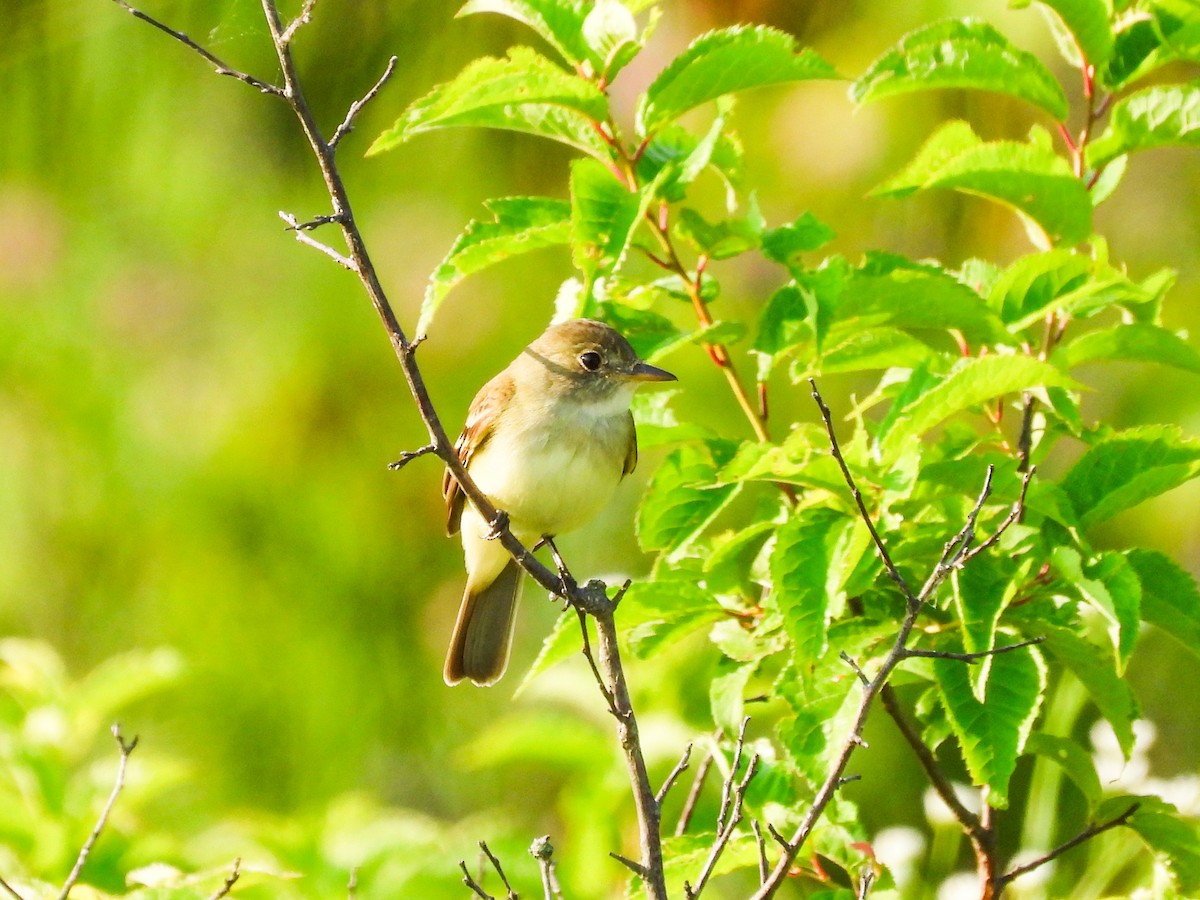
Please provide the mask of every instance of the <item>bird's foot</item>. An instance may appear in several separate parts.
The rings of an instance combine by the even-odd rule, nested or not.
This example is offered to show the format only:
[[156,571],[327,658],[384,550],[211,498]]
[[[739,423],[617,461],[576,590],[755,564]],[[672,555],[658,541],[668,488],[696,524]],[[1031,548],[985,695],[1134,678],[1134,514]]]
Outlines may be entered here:
[[497,510],[495,515],[489,524],[489,530],[483,537],[487,540],[495,540],[501,537],[504,532],[508,530],[510,521],[507,513],[502,510]]

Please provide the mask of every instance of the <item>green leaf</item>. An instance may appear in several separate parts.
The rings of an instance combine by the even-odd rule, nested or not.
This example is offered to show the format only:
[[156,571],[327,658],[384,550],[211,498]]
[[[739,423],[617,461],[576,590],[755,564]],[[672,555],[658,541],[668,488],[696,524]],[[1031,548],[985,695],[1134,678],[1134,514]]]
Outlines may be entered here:
[[[797,659],[812,659],[824,654],[829,613],[839,589],[839,576],[845,573],[846,567],[839,558],[844,550],[855,521],[836,510],[818,507],[799,510],[778,530],[770,561],[770,569],[776,601],[784,617],[785,628],[793,642]],[[848,567],[853,570],[854,560]]]
[[1089,528],[1124,510],[1169,490],[1200,474],[1200,441],[1182,436],[1180,429],[1170,426],[1146,426],[1112,433],[1092,446],[1064,477],[1060,485],[1070,498],[1084,528]]
[[1140,580],[1142,594],[1140,612],[1143,620],[1156,626],[1195,655],[1200,656],[1200,591],[1191,573],[1165,554],[1154,550],[1135,549],[1127,552],[1126,557]]
[[701,587],[694,570],[669,571],[654,581],[634,583],[621,602],[621,627],[628,635],[630,647],[639,658],[647,658],[669,643],[695,633],[706,631],[715,623],[727,619],[727,614],[707,590]]
[[1111,111],[1106,129],[1087,149],[1087,161],[1090,167],[1098,167],[1130,152],[1169,146],[1190,147],[1200,146],[1200,81],[1182,85],[1155,86],[1132,94],[1116,102]]
[[1127,796],[1111,798],[1097,810],[1097,821],[1111,820],[1122,814],[1136,802],[1139,808],[1127,820],[1127,825],[1142,838],[1158,860],[1170,874],[1182,897],[1196,896],[1200,891],[1200,829],[1195,823],[1184,820],[1173,806],[1156,796]]
[[1025,749],[1026,751],[1056,763],[1081,792],[1087,804],[1089,812],[1094,812],[1103,798],[1103,790],[1092,758],[1079,744],[1067,738],[1034,731],[1029,736]]
[[1137,701],[1128,682],[1116,675],[1115,650],[1100,647],[1084,639],[1069,629],[1039,621],[1035,626],[1038,635],[1044,637],[1041,647],[1074,674],[1084,686],[1096,707],[1112,727],[1123,754],[1128,759],[1135,742],[1132,724],[1138,717]]
[[530,48],[512,47],[507,58],[484,57],[471,63],[450,82],[443,83],[410,105],[391,128],[381,134],[366,152],[371,155],[388,150],[423,132],[450,127],[486,127],[523,132],[560,141],[601,159],[609,159],[609,149],[592,124],[608,117],[608,98],[591,82],[567,72]]
[[712,441],[705,445],[687,445],[672,452],[654,475],[638,513],[637,530],[639,540],[644,550],[674,551],[696,536],[736,495],[739,485],[715,486],[717,469],[732,457],[735,446],[729,442]]
[[537,656],[514,693],[514,697],[523,693],[536,677],[557,664],[579,653],[582,648],[581,634],[578,615],[573,609],[567,609],[559,616],[550,632],[544,639]]
[[714,724],[727,735],[738,735],[744,716],[744,701],[746,685],[757,664],[735,665],[727,660],[722,660],[718,672],[711,681],[709,688],[710,702]]
[[1053,357],[1055,363],[1067,369],[1095,360],[1122,360],[1157,363],[1200,374],[1200,353],[1180,335],[1156,325],[1130,323],[1084,334],[1058,350]]
[[786,33],[764,26],[737,26],[710,32],[698,38],[656,77],[641,100],[637,113],[638,135],[649,136],[690,109],[724,95],[761,86],[811,79],[828,79],[838,77],[833,68],[810,48],[798,50],[795,39]]
[[859,328],[853,322],[833,327],[826,342],[827,348],[818,358],[811,360],[804,373],[796,373],[799,378],[809,374],[829,374],[891,368],[914,368],[933,353],[928,345],[896,328]]
[[710,223],[694,210],[685,207],[680,210],[675,225],[677,235],[688,241],[701,253],[715,260],[727,259],[758,247],[762,237],[764,222],[756,206],[753,205],[746,216]]
[[1065,120],[1068,112],[1067,100],[1059,83],[1036,56],[1016,48],[995,27],[975,19],[948,19],[926,25],[906,35],[897,46],[875,61],[851,87],[851,99],[860,104],[889,96],[926,90],[950,88],[986,90],[1017,97],[1043,109],[1059,121]]
[[416,334],[426,334],[441,302],[456,285],[466,277],[504,260],[541,248],[566,243],[569,237],[570,205],[562,200],[537,197],[518,197],[488,200],[484,205],[492,214],[492,220],[472,220],[454,243],[446,257],[434,272],[426,289],[416,330]]
[[1066,161],[1055,153],[1047,133],[1035,127],[1028,143],[1008,141],[983,142],[965,121],[952,121],[943,126],[929,139],[906,169],[876,189],[878,195],[904,197],[916,191],[935,188],[950,189],[991,199],[1016,210],[1038,224],[1052,243],[1074,244],[1086,239],[1091,233],[1092,203],[1086,187],[1072,172]]
[[715,435],[709,430],[694,422],[681,423],[670,405],[671,400],[680,391],[659,389],[651,392],[639,392],[634,396],[631,406],[637,429],[638,448],[643,449],[669,444],[711,439]]
[[[1072,37],[1074,52],[1063,54],[1076,69],[1080,63],[1079,54],[1081,49],[1087,63],[1099,68],[1106,64],[1113,53],[1114,36],[1110,18],[1111,14],[1109,6],[1104,0],[1038,0],[1046,7],[1054,12]],[[1019,8],[1029,6],[1029,0],[1010,4]]]
[[637,164],[637,175],[644,184],[659,178],[661,185],[658,196],[671,202],[680,202],[686,197],[686,187],[692,183],[708,168],[715,170],[731,189],[740,185],[743,178],[743,151],[738,139],[725,131],[728,115],[734,105],[730,99],[717,101],[718,112],[707,132],[700,137],[677,125],[669,125],[658,132],[646,147]]
[[468,0],[456,15],[460,17],[481,13],[494,13],[503,15],[523,23],[535,31],[553,47],[572,66],[590,58],[589,48],[583,33],[584,23],[592,4],[584,0]]
[[973,695],[967,666],[958,660],[934,659],[933,666],[940,695],[974,784],[990,788],[989,803],[1000,809],[1008,806],[1008,785],[1037,715],[1046,685],[1046,666],[1036,648],[1028,647],[999,654],[993,660],[986,686],[984,703]]
[[963,568],[955,570],[952,575],[955,605],[963,630],[963,645],[966,652],[975,653],[992,650],[996,645],[996,634],[1000,616],[1010,598],[1013,588],[1010,582],[1009,574],[993,556],[983,556]]
[[800,255],[820,248],[836,237],[832,229],[820,221],[810,212],[806,212],[791,224],[769,229],[762,233],[761,240],[763,256],[789,268],[798,265]]
[[1115,552],[1105,552],[1085,564],[1079,552],[1070,547],[1061,546],[1053,548],[1051,560],[1053,567],[1074,591],[1102,614],[1109,624],[1108,632],[1116,652],[1117,674],[1122,674],[1135,645],[1140,621],[1141,587],[1136,573],[1123,556]]
[[954,414],[1005,394],[1046,386],[1075,387],[1074,383],[1057,368],[1034,358],[1022,355],[994,356],[964,358],[943,378],[907,406],[884,440],[882,449],[885,457],[890,457]]
[[571,209],[571,238],[573,262],[584,277],[584,294],[589,296],[597,277],[615,270],[623,260],[641,216],[643,199],[639,194],[630,191],[600,162],[590,159],[581,159],[572,162],[570,179]]

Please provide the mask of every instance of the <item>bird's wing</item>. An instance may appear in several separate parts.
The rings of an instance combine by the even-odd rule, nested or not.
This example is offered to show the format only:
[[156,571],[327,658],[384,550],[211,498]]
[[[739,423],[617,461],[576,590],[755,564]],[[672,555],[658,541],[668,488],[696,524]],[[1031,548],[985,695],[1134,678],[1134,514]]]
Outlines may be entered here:
[[632,413],[627,413],[628,417],[628,445],[623,466],[622,477],[629,475],[635,470],[638,462],[638,452],[636,432]]
[[[492,435],[495,422],[514,394],[515,386],[512,378],[506,371],[491,380],[478,392],[469,409],[465,425],[455,444],[456,454],[464,467],[469,468],[472,457],[485,445]],[[447,534],[455,534],[459,529],[462,511],[466,497],[451,471],[447,469],[444,474],[442,490],[447,512]]]

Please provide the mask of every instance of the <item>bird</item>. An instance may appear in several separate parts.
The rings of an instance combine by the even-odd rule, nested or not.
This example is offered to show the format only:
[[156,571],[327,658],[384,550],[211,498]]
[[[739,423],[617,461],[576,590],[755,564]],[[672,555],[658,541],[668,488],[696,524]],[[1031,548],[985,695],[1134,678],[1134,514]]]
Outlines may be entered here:
[[[639,385],[678,380],[672,373],[643,361],[625,337],[607,324],[591,319],[573,319],[552,325],[501,372],[484,385],[473,399],[454,451],[467,472],[496,509],[506,514],[511,532],[527,547],[584,525],[608,502],[621,480],[635,469],[638,458],[635,425],[629,406]],[[449,468],[443,479],[447,534],[461,533],[467,580],[442,674],[448,686],[467,680],[481,687],[499,681],[507,667],[524,573],[495,537],[493,525],[472,506]]]

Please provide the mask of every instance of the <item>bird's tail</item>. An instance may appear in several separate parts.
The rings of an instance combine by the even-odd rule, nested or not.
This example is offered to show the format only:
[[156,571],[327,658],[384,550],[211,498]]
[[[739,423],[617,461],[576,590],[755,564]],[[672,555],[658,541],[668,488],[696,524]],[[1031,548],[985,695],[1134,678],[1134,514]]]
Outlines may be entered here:
[[507,667],[517,606],[524,574],[515,561],[510,560],[499,575],[488,585],[473,592],[470,583],[465,590],[444,666],[444,680],[449,686],[468,679],[477,685],[488,686],[499,680]]

